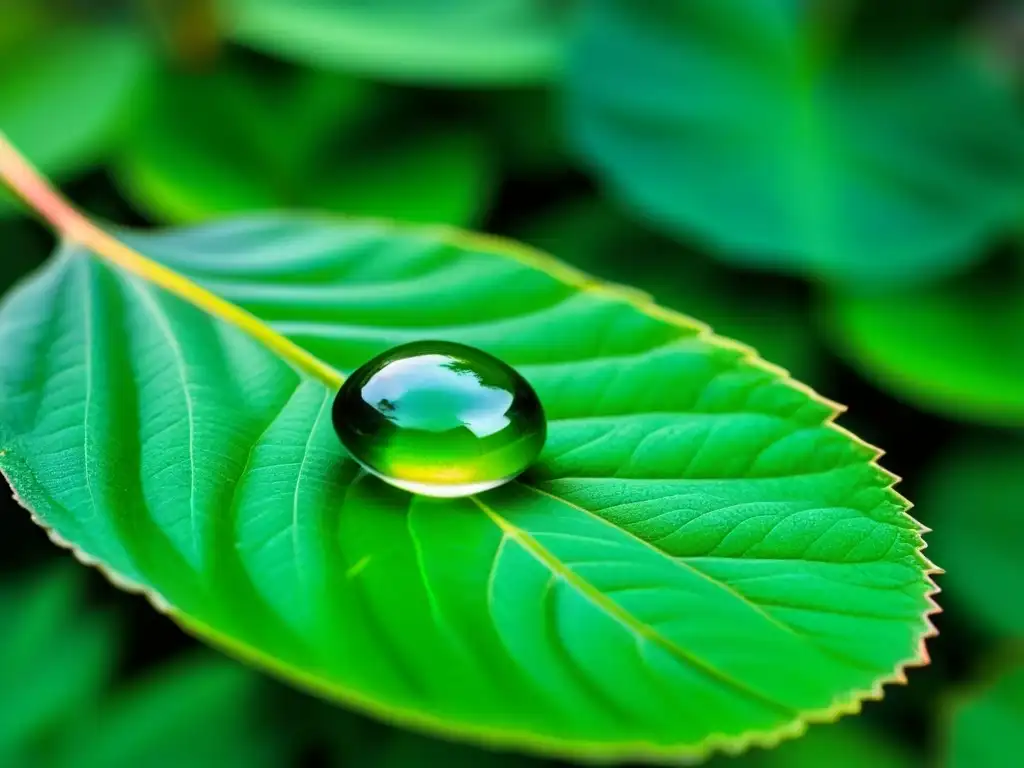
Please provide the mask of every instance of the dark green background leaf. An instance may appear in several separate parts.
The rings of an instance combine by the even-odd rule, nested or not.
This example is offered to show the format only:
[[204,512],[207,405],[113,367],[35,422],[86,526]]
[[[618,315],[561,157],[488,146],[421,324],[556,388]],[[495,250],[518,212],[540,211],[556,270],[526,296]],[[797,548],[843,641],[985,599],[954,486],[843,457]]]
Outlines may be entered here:
[[83,595],[82,573],[67,564],[0,585],[0,692],[0,764],[8,768],[126,768],[137,765],[202,768],[281,765],[286,741],[281,730],[262,730],[258,718],[260,677],[235,663],[204,652],[164,666],[131,686],[112,692],[113,671],[119,645],[116,622],[108,610],[89,605]]
[[859,722],[845,720],[837,724],[813,726],[806,735],[795,741],[783,744],[774,750],[750,752],[738,758],[719,757],[708,763],[708,768],[825,768],[913,768],[916,764],[912,755],[904,748],[879,734],[876,730]]
[[60,768],[134,768],[138,766],[185,766],[189,768],[262,767],[273,768],[284,764],[284,744],[279,731],[262,727],[258,716],[259,690],[263,682],[251,671],[233,662],[203,654],[161,667],[158,671],[96,707],[79,713],[61,742],[54,764]]
[[69,566],[22,580],[0,584],[0,699],[0,765],[11,766],[30,765],[35,748],[57,729],[90,707],[109,682],[115,659],[115,626],[110,617],[102,614],[85,615],[81,608],[80,575]]
[[382,750],[372,758],[363,761],[368,767],[379,768],[432,768],[436,766],[447,768],[476,768],[481,765],[493,768],[538,768],[538,763],[523,757],[506,753],[490,753],[440,741],[428,739],[409,733],[404,733],[395,736],[385,744]]
[[1007,279],[1006,274],[996,277],[989,275],[901,293],[898,298],[890,296],[831,296],[827,301],[826,317],[829,335],[837,351],[855,368],[900,399],[955,420],[968,420],[998,425],[1024,426],[1024,280]]
[[952,705],[944,749],[945,756],[944,765],[950,768],[971,768],[1013,766],[1024,752],[1024,664],[1018,651],[1015,660],[1003,661],[993,677],[973,691],[963,694]]
[[721,258],[744,266],[776,269],[867,287],[904,284],[960,271],[981,258],[984,245],[1018,219],[1024,208],[1024,111],[1010,89],[954,38],[921,33],[886,49],[851,44],[826,23],[834,20],[817,4],[658,0],[630,3],[598,0],[584,4],[583,27],[576,41],[567,83],[571,134],[583,155],[621,199],[670,232],[703,237]]
[[921,508],[928,511],[927,523],[936,530],[929,537],[929,551],[946,570],[942,585],[985,629],[1014,637],[1024,637],[1024,603],[1019,598],[1024,592],[1024,574],[1020,556],[1024,548],[1024,526],[1021,519],[1024,506],[1024,484],[1021,473],[1024,466],[1024,440],[978,435],[971,439],[961,440],[944,453],[930,469],[920,495]]
[[211,75],[176,74],[165,79],[163,96],[133,136],[119,163],[119,177],[126,193],[138,206],[163,220],[186,222],[209,219],[226,213],[297,207],[435,223],[470,224],[478,218],[488,198],[492,173],[489,154],[480,138],[465,132],[422,129],[413,135],[386,126],[401,120],[381,113],[380,96],[364,83],[339,74],[296,71],[282,73],[274,86],[237,65],[228,65]]

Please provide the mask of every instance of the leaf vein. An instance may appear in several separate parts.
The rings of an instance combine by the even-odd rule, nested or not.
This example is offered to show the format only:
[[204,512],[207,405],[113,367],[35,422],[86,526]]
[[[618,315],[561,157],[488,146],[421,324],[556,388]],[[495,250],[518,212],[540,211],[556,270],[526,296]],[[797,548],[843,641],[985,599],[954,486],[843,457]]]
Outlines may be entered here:
[[189,436],[189,469],[190,473],[189,494],[189,516],[193,554],[199,556],[199,536],[197,514],[195,502],[196,492],[195,431],[194,402],[190,391],[185,358],[180,344],[175,336],[168,317],[151,292],[151,288],[133,275],[129,275],[126,282],[135,290],[143,305],[150,314],[171,350],[185,403]]

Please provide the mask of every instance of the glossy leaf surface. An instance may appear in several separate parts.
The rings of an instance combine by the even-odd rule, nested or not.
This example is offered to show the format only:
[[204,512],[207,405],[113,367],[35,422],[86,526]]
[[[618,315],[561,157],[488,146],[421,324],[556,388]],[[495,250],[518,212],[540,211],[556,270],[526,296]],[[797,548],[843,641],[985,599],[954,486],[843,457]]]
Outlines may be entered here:
[[[718,746],[773,742],[808,720],[834,719],[920,660],[932,589],[919,531],[871,448],[830,424],[835,408],[699,325],[624,291],[606,287],[536,252],[466,235],[297,217],[262,217],[167,233],[125,235],[128,244],[259,317],[324,363],[346,373],[393,344],[434,337],[478,346],[515,366],[536,388],[549,418],[549,438],[540,462],[520,481],[473,498],[442,501],[408,495],[364,474],[343,454],[329,420],[336,377],[306,363],[319,379],[288,365],[301,357],[285,345],[256,342],[218,304],[216,317],[150,283],[152,265],[129,274],[71,244],[4,302],[0,315],[1,468],[43,524],[115,575],[140,587],[191,631],[306,687],[406,724],[468,738],[572,755],[683,756]],[[178,288],[202,306],[193,287]]]
[[568,84],[570,128],[576,146],[619,197],[673,234],[703,237],[721,258],[739,264],[803,274],[851,284],[905,284],[956,272],[980,257],[984,244],[1018,220],[1024,198],[1024,115],[1010,88],[955,38],[922,33],[899,39],[898,45],[877,49],[846,39],[828,9],[785,2],[725,3],[714,0],[625,2],[598,0],[585,4],[581,30],[572,55]]

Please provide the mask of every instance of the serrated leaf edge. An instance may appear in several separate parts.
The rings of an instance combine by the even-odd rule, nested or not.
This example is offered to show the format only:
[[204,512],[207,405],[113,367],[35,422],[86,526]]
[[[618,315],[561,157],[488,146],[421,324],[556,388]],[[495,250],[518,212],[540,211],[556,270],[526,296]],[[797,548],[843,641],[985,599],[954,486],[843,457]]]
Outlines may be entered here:
[[[306,218],[376,225],[386,229],[430,236],[458,247],[511,259],[583,291],[600,293],[627,304],[647,317],[686,329],[708,344],[737,352],[744,363],[773,375],[785,385],[830,409],[823,425],[875,454],[868,464],[887,476],[886,492],[918,530],[914,534],[917,558],[926,582],[924,622],[925,630],[919,638],[917,653],[867,689],[838,696],[828,707],[804,712],[782,727],[730,736],[718,732],[692,745],[665,745],[646,742],[592,743],[558,739],[525,732],[451,724],[421,712],[393,707],[344,687],[327,684],[248,645],[226,637],[213,628],[173,609],[156,591],[121,576],[99,560],[82,551],[45,524],[14,490],[3,463],[8,451],[0,448],[0,473],[14,492],[13,496],[55,544],[71,551],[80,562],[96,568],[119,589],[144,595],[157,610],[165,614],[190,634],[207,640],[232,655],[259,666],[318,695],[338,700],[397,724],[431,733],[474,739],[491,746],[522,748],[541,754],[599,761],[638,759],[669,762],[702,758],[718,750],[735,756],[752,746],[771,747],[804,733],[810,724],[836,721],[841,716],[859,712],[864,701],[881,699],[886,684],[906,684],[906,669],[930,663],[925,640],[938,634],[930,617],[942,610],[933,597],[940,591],[932,577],[942,571],[923,554],[925,527],[907,513],[913,505],[893,488],[901,480],[876,462],[885,453],[834,422],[846,408],[790,377],[789,372],[760,358],[754,348],[714,334],[709,326],[683,314],[656,304],[646,292],[601,281],[540,251],[508,239],[441,226],[406,226],[380,219],[364,219],[317,215]],[[142,255],[103,230],[67,203],[8,142],[0,131],[0,175],[67,240],[81,244],[102,259],[163,288],[207,312],[236,325],[301,370],[336,388],[344,379],[338,371],[284,337],[250,313],[198,285],[182,275]]]
[[[785,370],[760,358],[752,347],[714,334],[709,326],[683,314],[656,304],[647,294],[633,288],[606,283],[533,248],[503,238],[444,227],[403,226],[389,221],[320,216],[323,220],[369,224],[432,237],[466,249],[512,259],[582,291],[595,292],[623,302],[651,318],[693,331],[706,343],[739,352],[743,362],[773,375],[790,387],[827,406],[832,412],[823,424],[876,454],[869,464],[885,472],[891,483],[884,488],[918,529],[915,536],[919,561],[927,583],[925,625],[916,655],[898,664],[890,675],[879,678],[871,688],[840,695],[827,707],[805,712],[779,728],[733,735],[716,733],[692,745],[666,745],[647,742],[591,743],[543,737],[528,732],[457,725],[415,710],[395,708],[347,688],[329,684],[225,635],[208,625],[171,607],[158,592],[122,577],[96,558],[89,556],[44,523],[20,497],[14,496],[55,544],[71,551],[80,562],[98,569],[119,589],[144,595],[157,610],[165,614],[189,634],[212,643],[228,653],[320,696],[347,704],[395,724],[428,733],[468,738],[493,747],[522,748],[545,756],[566,756],[598,762],[638,759],[661,762],[704,758],[717,750],[734,756],[754,746],[768,748],[803,734],[810,724],[834,722],[844,715],[859,713],[864,701],[882,699],[885,685],[907,683],[906,669],[930,663],[925,641],[938,633],[930,617],[942,610],[933,598],[940,591],[932,577],[942,572],[922,553],[926,546],[922,536],[928,529],[906,513],[913,505],[893,488],[900,478],[882,468],[876,461],[885,453],[834,422],[846,407],[825,398],[794,379]],[[132,258],[106,259],[229,321],[241,312],[247,318],[242,330],[252,333],[253,324],[262,325],[257,340],[276,333],[256,318],[169,269],[151,261],[105,233],[104,237],[130,253]],[[225,305],[234,309],[227,318],[216,310]],[[303,369],[314,375],[324,364]],[[275,344],[269,348],[278,352],[282,345]],[[3,466],[0,473],[7,479]]]

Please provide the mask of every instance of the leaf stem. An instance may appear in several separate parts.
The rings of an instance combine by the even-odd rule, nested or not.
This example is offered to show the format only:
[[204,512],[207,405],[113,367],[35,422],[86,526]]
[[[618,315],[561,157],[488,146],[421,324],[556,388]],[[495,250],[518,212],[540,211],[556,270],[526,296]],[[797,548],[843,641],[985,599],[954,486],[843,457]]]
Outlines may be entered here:
[[100,258],[152,283],[172,293],[211,315],[238,327],[297,368],[320,380],[329,387],[338,388],[345,378],[340,372],[274,330],[268,325],[247,311],[213,293],[171,269],[145,257],[100,228],[72,206],[54,187],[9,141],[0,130],[0,179],[33,210],[52,226],[62,239],[80,244]]
[[14,148],[4,133],[0,130],[0,178],[11,191],[55,229],[62,236],[68,239],[85,242],[87,229],[95,227],[65,199],[41,174],[37,169]]

